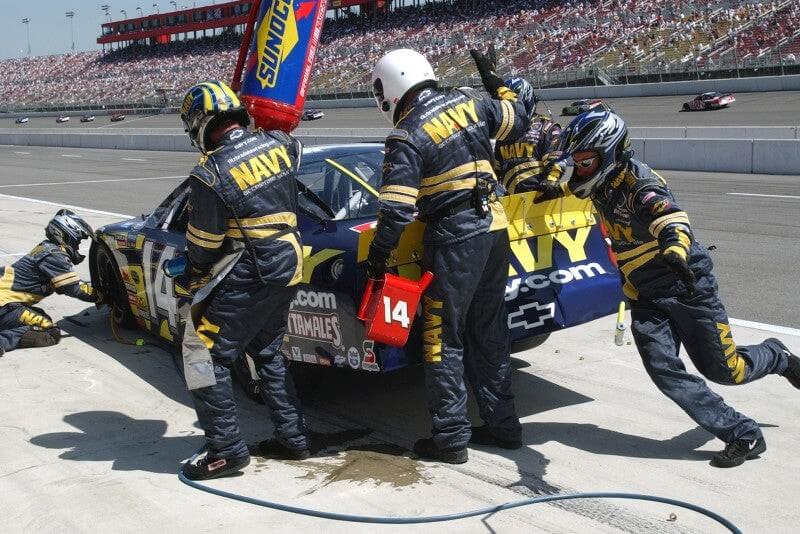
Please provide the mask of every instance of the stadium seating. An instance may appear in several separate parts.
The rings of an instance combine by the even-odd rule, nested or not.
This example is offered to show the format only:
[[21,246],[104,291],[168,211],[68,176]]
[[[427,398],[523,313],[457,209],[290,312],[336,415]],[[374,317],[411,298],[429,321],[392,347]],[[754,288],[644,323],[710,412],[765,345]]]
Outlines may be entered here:
[[[696,71],[751,66],[800,64],[800,4],[795,0],[773,0],[769,2],[742,2],[734,0],[513,0],[481,2],[480,7],[467,10],[455,5],[430,4],[401,8],[382,18],[349,17],[326,22],[311,84],[311,95],[368,91],[371,66],[385,51],[400,47],[412,47],[427,55],[446,84],[479,83],[467,50],[495,44],[500,60],[499,70],[506,75],[523,75],[542,85],[557,83],[568,72],[603,74],[612,82],[630,73]],[[185,89],[200,78],[231,79],[241,37],[230,31],[213,37],[151,46],[135,45],[105,55],[93,52],[0,61],[0,98],[16,106],[119,104],[159,104],[164,97],[175,105]]]

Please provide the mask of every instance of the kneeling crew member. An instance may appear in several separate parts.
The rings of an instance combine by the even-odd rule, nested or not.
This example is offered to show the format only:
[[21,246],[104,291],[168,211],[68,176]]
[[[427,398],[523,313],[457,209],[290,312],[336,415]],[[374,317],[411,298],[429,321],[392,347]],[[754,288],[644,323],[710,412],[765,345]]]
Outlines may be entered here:
[[510,195],[530,191],[542,180],[556,182],[560,179],[562,168],[554,164],[560,157],[558,150],[561,132],[561,126],[551,120],[549,116],[536,114],[537,99],[533,88],[528,81],[522,78],[511,78],[505,82],[506,87],[514,91],[529,111],[530,127],[520,139],[500,141],[495,144],[495,168],[501,183]]
[[24,256],[10,266],[0,267],[0,357],[6,352],[18,348],[52,346],[60,341],[60,330],[53,323],[51,318],[40,308],[31,306],[54,292],[66,295],[88,302],[100,304],[102,300],[99,292],[93,289],[90,283],[82,281],[73,268],[85,258],[79,252],[80,243],[94,234],[87,222],[70,210],[61,209],[48,224],[45,230],[46,239]]
[[585,113],[574,119],[564,132],[560,148],[574,162],[574,173],[566,185],[540,184],[544,199],[558,197],[567,188],[578,198],[591,198],[609,231],[623,278],[623,290],[630,301],[633,336],[646,370],[659,389],[674,401],[699,425],[726,443],[725,449],[712,458],[712,466],[733,468],[767,450],[758,422],[735,411],[700,378],[687,372],[679,356],[681,343],[701,374],[713,382],[725,385],[746,384],[770,374],[784,375],[795,388],[800,388],[800,358],[792,354],[781,341],[771,338],[757,345],[737,347],[732,338],[727,314],[720,300],[709,253],[694,237],[687,214],[681,210],[663,178],[643,163],[633,159],[625,124],[617,114],[600,111]]
[[308,458],[309,453],[300,406],[280,349],[286,328],[289,309],[295,291],[293,287],[302,278],[302,250],[296,220],[297,194],[295,178],[301,147],[291,136],[279,131],[250,133],[246,128],[251,120],[235,93],[224,83],[208,80],[189,89],[182,106],[182,118],[193,144],[204,154],[191,173],[190,214],[186,232],[191,290],[193,294],[210,282],[212,268],[237,240],[244,243],[245,251],[231,270],[214,289],[196,330],[211,352],[217,385],[191,391],[200,424],[207,438],[207,454],[197,461],[183,465],[183,472],[190,479],[206,479],[233,474],[250,463],[248,448],[241,434],[228,366],[246,352],[252,357],[262,384],[261,393],[271,412],[276,438],[261,443],[262,454],[291,459]]
[[395,248],[405,226],[414,220],[416,210],[425,223],[423,269],[432,271],[436,277],[423,299],[425,376],[434,437],[417,441],[413,451],[421,457],[451,463],[466,463],[471,430],[467,412],[467,395],[463,377],[466,367],[486,427],[481,427],[483,439],[511,448],[520,448],[521,427],[515,410],[510,384],[509,334],[504,297],[510,251],[506,217],[496,194],[497,184],[492,165],[491,137],[503,141],[516,138],[529,128],[528,112],[496,75],[486,57],[476,53],[479,68],[492,99],[472,89],[439,90],[434,72],[426,58],[413,50],[401,49],[387,53],[373,69],[373,90],[380,110],[395,128],[386,139],[378,224],[368,257],[367,270],[369,277],[382,278],[391,251]]

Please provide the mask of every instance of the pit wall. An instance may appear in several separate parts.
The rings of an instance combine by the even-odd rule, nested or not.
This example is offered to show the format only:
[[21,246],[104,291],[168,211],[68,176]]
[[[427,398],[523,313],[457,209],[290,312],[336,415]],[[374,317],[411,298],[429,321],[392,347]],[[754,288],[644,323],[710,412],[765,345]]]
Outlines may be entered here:
[[[720,172],[800,175],[800,140],[795,138],[777,139],[663,138],[654,137],[636,138],[632,139],[637,158],[658,169],[688,170]],[[140,150],[177,151],[195,152],[185,134],[156,134],[152,135],[107,133],[56,133],[0,132],[0,144],[5,145]],[[371,142],[382,142],[384,138],[378,135],[361,136],[353,135],[338,136],[314,134],[310,132],[297,134],[301,141],[308,145]]]

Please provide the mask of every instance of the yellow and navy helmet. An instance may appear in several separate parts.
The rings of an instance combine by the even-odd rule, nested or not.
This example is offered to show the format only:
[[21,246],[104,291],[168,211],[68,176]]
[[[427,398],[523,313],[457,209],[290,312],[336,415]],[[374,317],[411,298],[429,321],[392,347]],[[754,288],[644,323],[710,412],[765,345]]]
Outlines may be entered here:
[[223,82],[215,80],[209,80],[197,84],[190,88],[184,97],[181,109],[181,118],[193,145],[198,148],[201,152],[206,153],[213,148],[207,136],[214,128],[209,126],[223,120],[230,120],[238,123],[243,127],[247,127],[250,123],[250,118],[245,108],[231,88]]

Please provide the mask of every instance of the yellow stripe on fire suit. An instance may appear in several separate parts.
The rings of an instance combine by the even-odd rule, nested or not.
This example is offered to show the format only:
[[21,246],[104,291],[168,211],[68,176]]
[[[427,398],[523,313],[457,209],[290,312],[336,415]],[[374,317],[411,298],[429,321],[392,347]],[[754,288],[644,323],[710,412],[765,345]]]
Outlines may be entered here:
[[654,240],[643,244],[633,249],[623,252],[617,254],[617,261],[625,261],[630,259],[641,254],[650,250],[658,246],[658,242]]
[[439,185],[428,187],[423,187],[420,191],[419,198],[445,191],[451,191],[473,189],[478,181],[474,178],[467,178],[465,179],[451,181],[439,184]]
[[[238,219],[242,227],[253,227],[271,224],[285,224],[292,227],[297,226],[297,218],[295,213],[291,212],[280,212],[259,217]],[[229,228],[239,228],[236,219],[228,219],[227,223]]]
[[496,140],[501,141],[505,140],[513,129],[515,118],[515,114],[513,104],[508,100],[501,100],[501,106],[503,113],[503,117],[500,128],[496,136]]
[[10,303],[17,302],[28,304],[34,304],[42,300],[43,296],[27,292],[15,291],[12,289],[15,276],[14,269],[10,266],[5,266],[3,274],[0,278],[0,306]]
[[51,283],[54,288],[59,288],[63,286],[70,285],[76,283],[80,281],[79,275],[75,272],[68,273],[51,278]]
[[656,219],[650,224],[649,228],[650,234],[657,238],[663,229],[670,224],[674,224],[679,223],[689,225],[690,223],[688,216],[685,212],[681,211],[665,215]]
[[422,178],[420,184],[423,189],[432,186],[445,182],[469,173],[479,172],[483,172],[494,176],[494,171],[490,162],[486,160],[479,160],[476,162],[470,162],[451,169],[441,174]]
[[194,227],[190,222],[187,227],[187,233],[191,233],[194,237],[212,242],[221,241],[225,238],[224,234],[214,234]]

